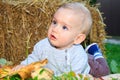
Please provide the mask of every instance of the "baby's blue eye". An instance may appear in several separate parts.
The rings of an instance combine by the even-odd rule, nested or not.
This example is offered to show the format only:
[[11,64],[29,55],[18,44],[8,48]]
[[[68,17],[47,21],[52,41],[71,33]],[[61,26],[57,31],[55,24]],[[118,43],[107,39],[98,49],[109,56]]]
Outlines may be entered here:
[[69,29],[65,26],[63,26],[64,31],[65,30],[67,30]]

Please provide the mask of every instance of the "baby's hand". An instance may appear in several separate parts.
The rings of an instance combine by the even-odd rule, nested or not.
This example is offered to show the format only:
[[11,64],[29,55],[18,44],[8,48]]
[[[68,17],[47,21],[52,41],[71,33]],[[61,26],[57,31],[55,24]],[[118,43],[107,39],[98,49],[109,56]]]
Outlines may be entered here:
[[24,65],[19,65],[15,66],[13,69],[12,67],[12,71],[16,71],[21,69],[22,68],[26,66]]

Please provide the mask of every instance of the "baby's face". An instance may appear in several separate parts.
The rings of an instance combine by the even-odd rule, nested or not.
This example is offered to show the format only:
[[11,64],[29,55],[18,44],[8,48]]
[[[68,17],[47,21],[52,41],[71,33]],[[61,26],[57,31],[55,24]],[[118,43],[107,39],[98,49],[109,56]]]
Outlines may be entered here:
[[48,36],[49,40],[53,46],[54,46],[59,49],[63,49],[71,47],[74,43],[75,38],[77,37],[80,32],[81,22],[81,15],[76,14],[76,12],[70,9],[63,8],[59,8],[61,9],[58,9],[56,13],[55,13],[51,24],[48,31]]

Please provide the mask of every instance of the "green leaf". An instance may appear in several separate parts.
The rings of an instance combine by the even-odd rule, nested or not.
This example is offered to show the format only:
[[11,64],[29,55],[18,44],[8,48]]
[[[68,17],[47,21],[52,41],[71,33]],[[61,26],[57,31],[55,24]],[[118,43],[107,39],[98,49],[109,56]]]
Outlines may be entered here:
[[5,60],[7,59],[1,58],[0,59],[0,65],[4,66],[5,65],[11,65],[14,64],[10,61]]
[[15,74],[15,75],[3,77],[5,78],[2,80],[21,80],[21,78],[19,74]]
[[112,60],[110,64],[110,68],[113,73],[120,73],[120,67],[115,60]]
[[10,76],[10,80],[21,80],[21,78],[19,74],[14,74],[16,75]]
[[117,78],[112,78],[112,80],[120,80]]
[[98,0],[90,0],[90,5],[95,5],[97,1]]
[[39,74],[41,74],[46,70],[44,68],[40,70]]
[[38,76],[34,77],[34,79],[32,80],[38,80]]
[[2,66],[6,64],[7,63],[6,59],[2,58],[0,58],[0,63]]

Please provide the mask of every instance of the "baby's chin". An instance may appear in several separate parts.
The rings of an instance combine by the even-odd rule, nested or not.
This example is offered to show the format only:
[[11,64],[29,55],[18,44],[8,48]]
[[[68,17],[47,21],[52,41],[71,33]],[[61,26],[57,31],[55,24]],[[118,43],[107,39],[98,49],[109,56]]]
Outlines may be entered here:
[[49,42],[50,42],[51,46],[56,47],[56,44],[52,42],[53,41],[48,38]]
[[58,46],[50,41],[51,46],[52,46],[57,49],[62,49],[60,48],[62,47]]
[[69,47],[64,47],[58,43],[53,41],[48,38],[51,45],[52,46],[57,49],[61,49],[62,50],[67,48]]

